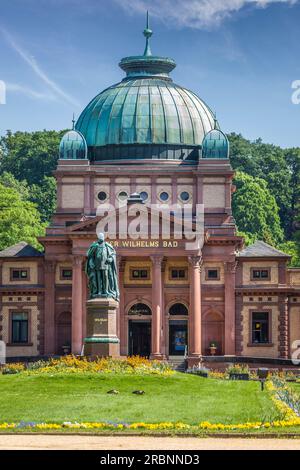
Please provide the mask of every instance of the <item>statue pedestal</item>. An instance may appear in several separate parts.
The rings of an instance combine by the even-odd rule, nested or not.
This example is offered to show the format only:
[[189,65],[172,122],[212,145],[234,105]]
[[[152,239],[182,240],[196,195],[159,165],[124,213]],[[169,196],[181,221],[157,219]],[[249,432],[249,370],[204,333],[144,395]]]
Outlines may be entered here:
[[96,298],[87,301],[87,336],[84,341],[84,356],[120,357],[120,347],[119,340],[117,336],[117,325],[116,310],[118,306],[118,302],[110,298]]

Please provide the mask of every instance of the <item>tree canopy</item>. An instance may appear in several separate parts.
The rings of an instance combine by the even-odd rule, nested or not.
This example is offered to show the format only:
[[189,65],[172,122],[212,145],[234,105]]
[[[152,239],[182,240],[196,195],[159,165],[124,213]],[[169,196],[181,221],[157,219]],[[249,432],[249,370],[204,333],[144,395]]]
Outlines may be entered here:
[[266,182],[260,178],[255,178],[245,173],[238,171],[233,182],[236,186],[236,192],[234,193],[232,202],[233,212],[239,230],[248,236],[250,240],[259,239],[275,246],[279,243],[283,242],[284,236],[280,223],[279,210],[275,198],[270,191]]
[[35,205],[31,202],[23,199],[23,196],[14,188],[5,186],[0,182],[0,250],[15,244],[21,241],[25,241],[35,247],[41,250],[41,246],[37,240],[37,236],[42,236],[45,232],[45,225],[41,222],[39,213]]
[[29,185],[36,184],[40,184],[44,181],[44,176],[51,176],[57,165],[59,144],[62,137],[65,131],[48,131],[47,130],[34,132],[19,132],[13,133],[8,130],[6,135],[0,138],[0,173],[8,172],[13,174],[17,180],[26,180]]

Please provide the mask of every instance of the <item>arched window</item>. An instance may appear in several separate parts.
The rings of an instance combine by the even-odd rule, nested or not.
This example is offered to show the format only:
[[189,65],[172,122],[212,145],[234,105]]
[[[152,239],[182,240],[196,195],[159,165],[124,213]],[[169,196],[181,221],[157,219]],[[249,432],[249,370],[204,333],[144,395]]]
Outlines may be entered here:
[[143,303],[137,303],[130,307],[130,308],[128,312],[128,315],[139,315],[137,316],[146,315],[151,315],[151,310],[149,306]]
[[184,304],[180,303],[175,303],[170,307],[169,312],[170,315],[188,315],[188,310],[186,306]]

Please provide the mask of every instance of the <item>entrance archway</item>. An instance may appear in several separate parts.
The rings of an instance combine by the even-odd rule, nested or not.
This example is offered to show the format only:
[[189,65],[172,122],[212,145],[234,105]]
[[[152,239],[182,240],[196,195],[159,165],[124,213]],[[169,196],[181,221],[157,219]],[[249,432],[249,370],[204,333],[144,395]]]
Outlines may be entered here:
[[129,309],[128,312],[129,321],[128,322],[128,355],[136,355],[144,357],[149,357],[151,352],[151,316],[152,312],[150,307],[144,303],[141,302],[133,304]]
[[171,305],[168,312],[169,316],[169,356],[184,356],[188,343],[188,309],[186,305],[180,302]]
[[56,354],[62,355],[66,352],[66,348],[69,348],[69,351],[71,351],[72,332],[71,321],[71,312],[62,312],[59,316],[57,320],[56,331]]

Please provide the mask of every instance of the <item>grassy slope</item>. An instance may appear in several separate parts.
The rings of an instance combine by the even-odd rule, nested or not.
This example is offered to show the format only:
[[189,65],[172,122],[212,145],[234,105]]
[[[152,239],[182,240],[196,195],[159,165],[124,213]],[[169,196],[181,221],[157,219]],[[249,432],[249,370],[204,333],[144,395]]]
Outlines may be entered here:
[[[266,419],[270,420],[278,415],[267,393],[260,391],[258,382],[225,381],[201,378],[178,373],[171,377],[139,376],[64,375],[52,376],[27,376],[23,375],[7,376],[0,375],[0,422],[37,421],[55,422],[70,421],[156,422],[171,421],[181,421],[192,425],[206,420],[211,422],[234,423]],[[131,393],[138,388],[146,391],[145,395],[138,396]],[[119,389],[120,395],[107,395],[109,389]]]

